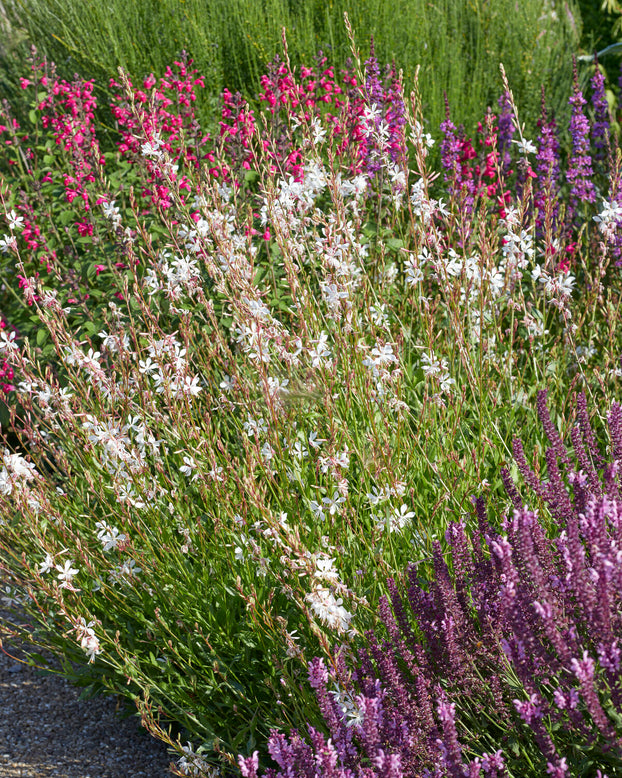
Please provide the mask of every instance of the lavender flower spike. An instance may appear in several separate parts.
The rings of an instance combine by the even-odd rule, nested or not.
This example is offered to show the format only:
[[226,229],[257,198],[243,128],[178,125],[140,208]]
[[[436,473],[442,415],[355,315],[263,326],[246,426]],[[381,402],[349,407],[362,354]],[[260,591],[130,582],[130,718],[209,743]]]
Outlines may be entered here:
[[567,179],[571,185],[570,204],[574,213],[580,204],[586,202],[593,203],[596,199],[596,193],[592,180],[593,174],[592,161],[590,155],[589,123],[583,111],[586,101],[579,87],[576,65],[576,60],[574,60],[574,89],[573,94],[569,101],[573,107],[570,125],[570,132],[572,139],[572,151],[567,174]]
[[592,93],[591,99],[594,110],[594,122],[592,128],[592,139],[596,150],[595,155],[595,159],[602,160],[607,156],[610,146],[610,133],[609,106],[606,98],[604,85],[605,79],[598,66],[598,60],[595,54],[594,61],[596,70],[591,79]]

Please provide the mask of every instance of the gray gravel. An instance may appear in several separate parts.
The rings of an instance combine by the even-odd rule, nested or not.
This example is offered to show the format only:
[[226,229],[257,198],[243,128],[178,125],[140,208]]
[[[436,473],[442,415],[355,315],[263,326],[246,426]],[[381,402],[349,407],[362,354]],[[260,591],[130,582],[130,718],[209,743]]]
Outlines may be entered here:
[[[137,718],[119,719],[115,699],[109,696],[79,701],[80,690],[72,686],[60,676],[44,674],[11,658],[6,653],[21,659],[24,655],[17,646],[9,645],[5,639],[4,650],[0,650],[0,778],[52,778],[171,778],[168,767],[171,761],[165,746],[141,730]],[[0,623],[4,617],[0,611]]]

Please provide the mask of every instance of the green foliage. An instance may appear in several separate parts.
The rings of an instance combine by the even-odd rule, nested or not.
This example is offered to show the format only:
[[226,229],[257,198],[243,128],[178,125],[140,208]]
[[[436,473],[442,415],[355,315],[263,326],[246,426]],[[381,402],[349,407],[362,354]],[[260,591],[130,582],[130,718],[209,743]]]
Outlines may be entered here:
[[299,2],[280,0],[140,0],[129,4],[116,0],[106,4],[84,3],[80,0],[4,0],[15,29],[23,29],[28,41],[57,63],[60,76],[70,79],[78,71],[86,78],[95,77],[102,87],[121,65],[138,83],[146,74],[160,72],[185,49],[206,79],[207,90],[199,110],[204,126],[215,126],[216,95],[225,87],[253,96],[260,88],[259,79],[274,56],[282,52],[282,27],[286,32],[290,57],[294,65],[309,64],[320,49],[336,68],[341,68],[351,52],[342,17],[347,12],[365,53],[372,35],[379,62],[396,61],[404,70],[406,87],[410,90],[416,66],[421,65],[420,85],[426,118],[434,132],[444,116],[443,90],[447,92],[457,120],[471,128],[481,116],[482,106],[492,105],[495,110],[500,88],[497,66],[503,61],[528,127],[534,127],[539,111],[539,86],[544,83],[550,101],[558,116],[566,115],[570,82],[568,64],[577,48],[581,22],[572,2],[546,3],[542,0],[434,0],[399,0],[389,3],[379,0],[306,0]]

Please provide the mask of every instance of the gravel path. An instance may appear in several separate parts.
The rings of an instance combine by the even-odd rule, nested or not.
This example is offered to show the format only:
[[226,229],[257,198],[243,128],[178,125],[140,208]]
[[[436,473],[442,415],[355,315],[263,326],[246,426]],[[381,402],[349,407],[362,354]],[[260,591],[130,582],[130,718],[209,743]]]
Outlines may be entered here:
[[45,675],[7,656],[6,652],[18,658],[24,656],[18,647],[4,641],[4,651],[0,650],[0,778],[137,778],[170,778],[169,765],[171,761],[165,746],[140,730],[137,718],[123,720],[117,716],[115,700],[109,696],[79,701],[80,691],[58,675]]

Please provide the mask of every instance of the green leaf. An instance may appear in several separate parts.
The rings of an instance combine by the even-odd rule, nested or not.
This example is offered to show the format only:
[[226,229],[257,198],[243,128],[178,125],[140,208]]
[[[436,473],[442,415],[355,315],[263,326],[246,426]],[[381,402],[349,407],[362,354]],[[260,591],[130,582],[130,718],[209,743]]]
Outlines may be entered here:
[[58,217],[58,221],[64,226],[68,225],[68,224],[76,219],[76,215],[74,211],[67,211],[69,210],[60,212]]
[[385,246],[390,250],[394,251],[398,251],[404,247],[404,241],[400,239],[394,238],[390,238],[392,239],[387,240]]

